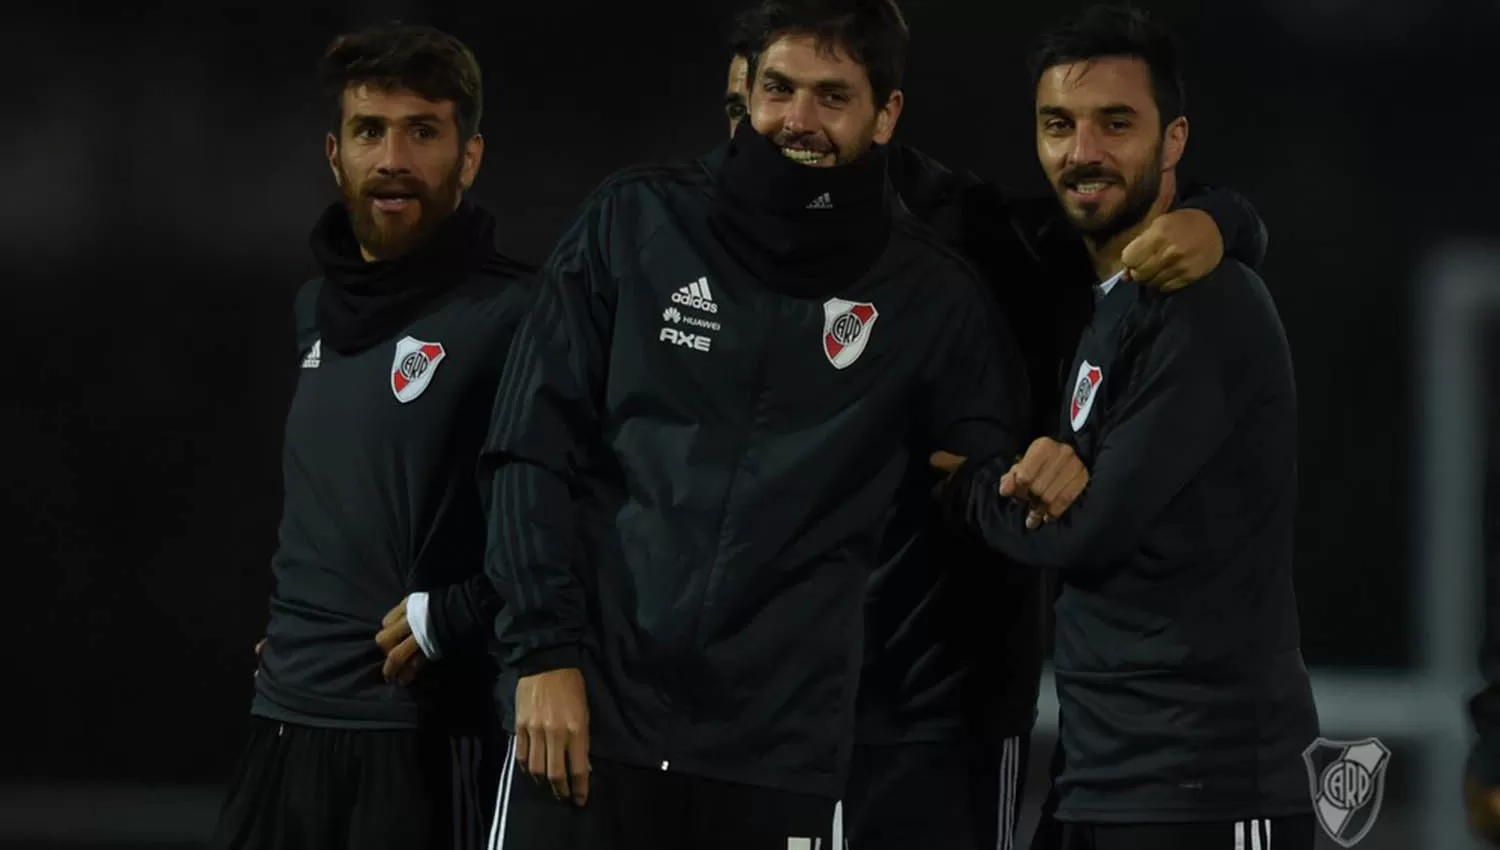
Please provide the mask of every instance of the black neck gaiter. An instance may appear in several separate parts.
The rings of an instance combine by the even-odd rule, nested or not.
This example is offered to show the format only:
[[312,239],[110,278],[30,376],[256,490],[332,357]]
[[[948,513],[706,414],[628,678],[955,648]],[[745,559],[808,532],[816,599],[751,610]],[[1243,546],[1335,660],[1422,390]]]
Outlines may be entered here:
[[323,271],[324,279],[316,307],[317,324],[324,344],[343,355],[354,354],[384,341],[410,322],[426,304],[462,281],[480,267],[494,249],[495,220],[489,213],[465,199],[422,245],[403,257],[371,263],[363,258],[343,203],[332,204],[321,216],[309,238],[312,250]]
[[794,295],[825,296],[857,282],[879,258],[888,242],[893,209],[887,182],[885,147],[877,145],[853,162],[827,168],[802,165],[785,157],[774,142],[754,130],[749,121],[743,121],[729,144],[718,177],[718,189],[709,218],[715,232],[727,249],[768,287]]

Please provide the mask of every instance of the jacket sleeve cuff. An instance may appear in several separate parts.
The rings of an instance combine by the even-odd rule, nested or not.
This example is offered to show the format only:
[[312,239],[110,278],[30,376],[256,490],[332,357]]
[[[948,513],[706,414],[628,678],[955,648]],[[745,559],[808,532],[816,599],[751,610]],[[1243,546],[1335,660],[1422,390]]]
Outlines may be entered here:
[[576,643],[533,651],[520,659],[516,664],[517,673],[522,677],[548,672],[556,669],[581,668],[581,651]]
[[473,652],[483,636],[485,628],[494,620],[492,611],[484,620],[475,617],[475,586],[483,582],[487,583],[488,579],[481,575],[465,582],[433,590],[429,596],[428,619],[428,630],[436,649],[453,654],[467,654]]
[[430,616],[430,598],[428,592],[415,592],[409,595],[406,605],[406,615],[411,632],[423,654],[430,660],[439,660],[441,656],[432,628],[433,622]]
[[997,454],[983,458],[969,458],[956,470],[943,487],[944,515],[956,527],[973,531],[970,517],[981,499],[978,495],[978,487],[998,486],[999,480],[1013,462],[1006,454]]

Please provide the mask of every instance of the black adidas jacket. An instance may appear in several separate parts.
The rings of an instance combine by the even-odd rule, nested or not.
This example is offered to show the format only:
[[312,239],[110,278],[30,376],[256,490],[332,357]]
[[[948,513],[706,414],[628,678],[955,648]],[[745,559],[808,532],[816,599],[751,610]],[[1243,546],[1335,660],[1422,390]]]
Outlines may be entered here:
[[595,192],[549,262],[536,309],[518,336],[485,462],[493,473],[491,574],[507,603],[496,624],[506,663],[518,674],[581,666],[589,689],[592,753],[634,764],[836,798],[844,788],[861,658],[863,600],[898,486],[935,447],[966,454],[1016,450],[1014,403],[1025,389],[1005,384],[1002,335],[973,273],[930,232],[899,208],[886,251],[860,282],[831,298],[801,298],[768,289],[729,257],[707,225],[722,152],[690,166],[625,172]]
[[1312,811],[1301,753],[1318,735],[1318,719],[1303,658],[1292,567],[1297,483],[1297,403],[1291,355],[1275,306],[1260,280],[1238,262],[1227,261],[1201,283],[1168,297],[1125,281],[1102,296],[1069,372],[1074,391],[1061,403],[1060,438],[1071,442],[1091,472],[1090,486],[1064,517],[1033,532],[1024,528],[1024,506],[992,500],[991,495],[1011,461],[966,464],[948,491],[961,520],[1014,561],[1059,572],[1055,661],[1065,765],[1057,782],[1060,819],[1091,822],[1173,822],[1289,816]]
[[[254,715],[312,726],[364,729],[411,728],[432,723],[457,728],[480,724],[490,715],[490,692],[495,675],[487,641],[499,600],[481,569],[486,534],[475,467],[508,346],[533,293],[527,269],[496,254],[477,275],[435,300],[393,338],[347,358],[320,344],[314,312],[319,280],[300,290],[295,310],[302,369],[286,423],[283,468],[285,493],[265,646],[255,678]],[[384,657],[375,640],[385,613],[414,591],[429,591],[429,628],[443,658],[424,669],[409,688],[386,683],[381,674]]]
[[[867,610],[866,661],[860,694],[859,735],[867,743],[952,740],[967,730],[993,738],[1028,735],[1034,723],[1043,661],[1050,642],[1053,583],[1044,572],[1005,569],[1004,560],[965,530],[937,523],[929,496],[931,477],[924,464],[915,468],[888,536],[884,561],[872,580]],[[889,162],[890,180],[909,209],[975,266],[1000,306],[1024,363],[1032,398],[1032,418],[1021,442],[1052,433],[1067,364],[1093,311],[1093,268],[1083,243],[1052,197],[1019,198],[972,174],[953,171],[910,147],[892,146]],[[1249,202],[1227,190],[1197,185],[1185,188],[1182,208],[1198,208],[1213,216],[1225,241],[1226,255],[1257,268],[1266,251],[1266,228]]]

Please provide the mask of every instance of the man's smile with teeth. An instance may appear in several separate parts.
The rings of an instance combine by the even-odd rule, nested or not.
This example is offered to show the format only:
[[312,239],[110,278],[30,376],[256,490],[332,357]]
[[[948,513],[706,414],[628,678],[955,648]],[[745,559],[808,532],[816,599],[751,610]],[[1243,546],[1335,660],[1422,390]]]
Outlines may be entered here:
[[824,158],[827,154],[826,152],[813,150],[784,147],[782,147],[781,151],[783,155],[792,160],[803,164],[816,162]]

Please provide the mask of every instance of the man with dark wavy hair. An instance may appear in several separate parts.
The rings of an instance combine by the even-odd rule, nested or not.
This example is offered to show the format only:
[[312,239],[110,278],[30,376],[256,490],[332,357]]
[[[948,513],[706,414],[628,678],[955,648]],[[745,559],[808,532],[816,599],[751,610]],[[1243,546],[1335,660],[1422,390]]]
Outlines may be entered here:
[[[494,836],[497,848],[843,848],[841,808],[854,734],[865,597],[892,505],[919,476],[924,503],[931,498],[930,449],[945,446],[976,457],[1020,451],[1014,433],[1027,399],[1004,332],[972,270],[889,192],[887,146],[901,113],[908,29],[892,0],[767,0],[753,14],[747,109],[729,142],[694,163],[627,169],[593,194],[546,266],[538,306],[519,335],[483,469],[492,480],[492,553],[486,565],[507,601],[496,628],[514,686],[515,747]],[[1042,440],[1031,450],[1056,465],[1060,479],[1084,484],[1070,456]],[[1061,493],[1035,509],[1060,514],[1072,497]]]
[[500,601],[481,570],[486,531],[473,469],[512,333],[529,301],[528,269],[495,252],[493,216],[466,198],[483,158],[481,69],[468,49],[450,34],[398,23],[339,37],[326,52],[321,73],[336,111],[325,152],[341,199],[324,210],[310,243],[324,274],[301,289],[294,310],[301,371],[284,432],[284,502],[266,637],[260,644],[249,738],[211,846],[215,848],[353,850],[481,847],[499,765],[490,695],[495,676],[486,641]]

